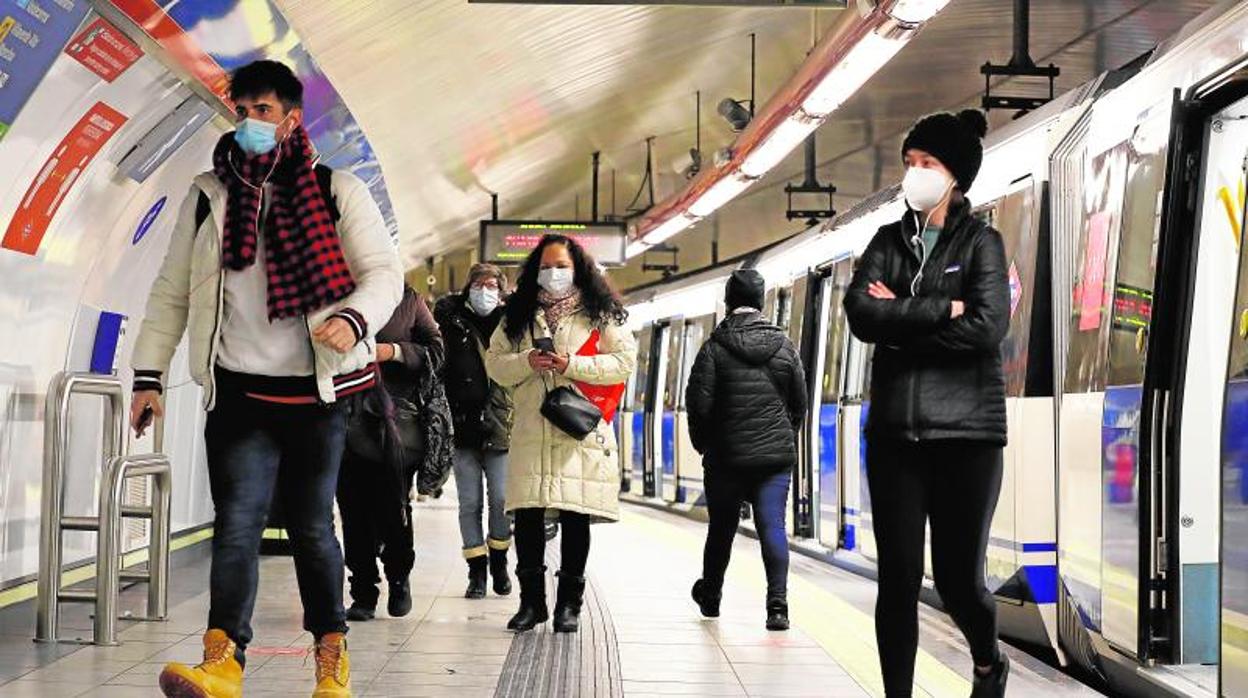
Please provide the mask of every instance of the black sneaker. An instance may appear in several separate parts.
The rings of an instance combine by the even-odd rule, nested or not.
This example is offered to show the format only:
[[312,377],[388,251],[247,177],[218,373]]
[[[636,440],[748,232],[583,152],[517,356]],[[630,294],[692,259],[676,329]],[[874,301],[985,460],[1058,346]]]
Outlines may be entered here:
[[348,621],[362,622],[374,619],[375,615],[375,608],[362,605],[355,601],[347,610],[346,617]]
[[712,593],[707,587],[706,582],[702,579],[698,579],[694,584],[691,590],[691,595],[694,601],[698,604],[701,613],[704,617],[713,618],[719,617],[720,613],[720,604],[723,593]]
[[388,612],[391,617],[402,617],[407,615],[412,609],[412,599],[410,591],[410,582],[405,579],[397,583],[390,583],[389,588],[389,595],[387,608]]
[[999,660],[988,674],[980,674],[977,670],[973,672],[974,676],[971,698],[1004,698],[1010,667],[1010,662],[1007,655],[1001,654]]

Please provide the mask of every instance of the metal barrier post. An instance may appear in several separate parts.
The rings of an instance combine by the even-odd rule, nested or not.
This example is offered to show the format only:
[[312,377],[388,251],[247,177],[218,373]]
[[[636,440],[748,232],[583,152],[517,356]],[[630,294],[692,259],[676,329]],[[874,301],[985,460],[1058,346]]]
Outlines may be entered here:
[[37,605],[36,642],[54,642],[58,640],[59,604],[61,600],[85,601],[93,600],[81,594],[66,594],[60,589],[63,562],[62,529],[93,530],[97,527],[85,517],[64,517],[64,493],[65,463],[68,447],[69,410],[73,394],[91,394],[106,397],[103,442],[104,458],[108,460],[119,456],[125,440],[124,395],[120,379],[115,376],[62,372],[53,376],[45,402],[45,428],[41,520],[40,561]]
[[[167,616],[172,470],[168,457],[159,452],[125,457],[121,453],[127,437],[122,385],[116,376],[61,372],[51,380],[45,410],[45,442],[36,635],[37,642],[58,642],[59,603],[65,601],[95,603],[94,644],[117,645],[117,608],[121,580],[148,582],[147,616],[135,620],[164,620]],[[68,448],[69,403],[74,394],[105,395],[104,467],[98,501],[98,516],[65,516],[64,509],[65,463]],[[63,558],[62,535],[63,530],[94,531],[98,533],[97,544],[95,592],[67,591],[61,589]],[[151,519],[148,549],[148,570],[139,572],[121,572],[121,521],[123,517]],[[127,478],[152,476],[152,505],[123,505]],[[158,452],[163,446],[163,419],[156,426],[155,445]]]

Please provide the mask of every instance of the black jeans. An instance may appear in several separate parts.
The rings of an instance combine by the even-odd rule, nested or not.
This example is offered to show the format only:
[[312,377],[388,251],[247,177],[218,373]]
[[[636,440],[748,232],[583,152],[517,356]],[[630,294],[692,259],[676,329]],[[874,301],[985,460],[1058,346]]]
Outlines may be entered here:
[[[523,508],[514,510],[515,527],[514,540],[517,558],[517,572],[538,569],[543,566],[546,542],[544,525],[546,510],[539,508]],[[585,573],[590,544],[590,520],[588,514],[559,510],[561,546],[561,571],[567,575],[580,577]]]
[[925,524],[930,520],[934,583],[944,606],[966,638],[976,666],[989,666],[998,660],[995,601],[985,585],[985,557],[991,523],[1002,484],[1003,450],[997,446],[963,440],[905,442],[872,438],[867,445],[867,464],[873,523],[879,558],[879,578],[875,617],[878,648],[886,692],[890,696],[911,696],[918,639],[917,603],[924,570]]
[[279,497],[293,548],[295,568],[303,610],[303,627],[315,636],[347,630],[342,599],[343,575],[342,555],[332,522],[334,494],[345,438],[346,412],[345,405],[277,405],[263,403],[222,387],[206,422],[205,439],[211,492],[215,509],[210,580],[209,627],[223,630],[243,650],[253,637],[250,623],[257,593],[259,547],[274,494]]
[[344,456],[338,484],[337,496],[342,523],[345,562],[350,574],[350,592],[355,604],[374,609],[379,595],[378,585],[381,580],[376,559],[381,559],[386,579],[393,584],[407,579],[413,569],[415,557],[411,506],[409,496],[415,472],[411,470],[404,473],[404,483],[398,483],[390,465],[359,458],[348,452]]
[[706,497],[709,523],[703,554],[703,579],[712,590],[720,590],[729,563],[733,542],[740,520],[742,502],[751,502],[767,579],[768,597],[786,597],[789,553],[785,527],[785,515],[791,476],[791,470],[770,471],[728,470],[711,466],[705,470]]

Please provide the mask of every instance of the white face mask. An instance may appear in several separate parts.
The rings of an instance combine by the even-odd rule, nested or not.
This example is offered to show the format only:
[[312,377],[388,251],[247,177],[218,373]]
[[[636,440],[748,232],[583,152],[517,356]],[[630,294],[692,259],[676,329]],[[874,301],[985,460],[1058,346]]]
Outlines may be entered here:
[[936,208],[946,197],[953,187],[954,183],[946,174],[934,169],[911,166],[907,171],[902,182],[902,189],[908,204],[915,210],[928,212]]
[[538,277],[538,284],[549,293],[556,295],[562,295],[572,288],[574,281],[574,270],[570,268],[548,268],[540,270]]
[[489,315],[499,306],[500,300],[500,294],[498,289],[486,287],[472,287],[469,291],[469,296],[468,301],[471,308],[476,314],[483,317]]

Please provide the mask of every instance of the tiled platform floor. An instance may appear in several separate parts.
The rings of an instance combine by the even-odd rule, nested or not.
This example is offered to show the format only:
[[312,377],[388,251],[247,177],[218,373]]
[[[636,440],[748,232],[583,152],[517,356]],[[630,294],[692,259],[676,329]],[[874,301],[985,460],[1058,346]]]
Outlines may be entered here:
[[[790,592],[792,631],[769,634],[763,627],[763,580],[756,541],[739,537],[720,620],[702,620],[687,595],[700,565],[700,524],[626,504],[621,524],[594,527],[590,571],[598,591],[607,601],[618,639],[624,691],[627,696],[860,696],[881,694],[869,616],[875,590],[872,582],[795,555]],[[453,491],[442,499],[417,506],[418,558],[413,578],[414,610],[408,617],[355,624],[349,636],[356,696],[493,696],[512,640],[502,627],[517,603],[515,597],[469,601],[461,598],[465,580],[456,527]],[[34,646],[32,604],[5,609],[0,617],[0,697],[156,696],[155,680],[164,661],[197,661],[207,604],[207,560],[202,556],[175,569],[170,621],[157,624],[124,624],[121,647]],[[305,655],[312,639],[302,631],[293,570],[289,558],[265,557],[245,689],[248,697],[310,695],[314,663]],[[922,695],[967,696],[970,667],[956,632],[943,614],[923,610],[923,645],[917,679]],[[1010,696],[1095,694],[1034,658],[1011,650],[1015,664]],[[84,608],[67,614],[67,628],[90,628]],[[123,603],[139,610],[139,589],[126,594]]]

